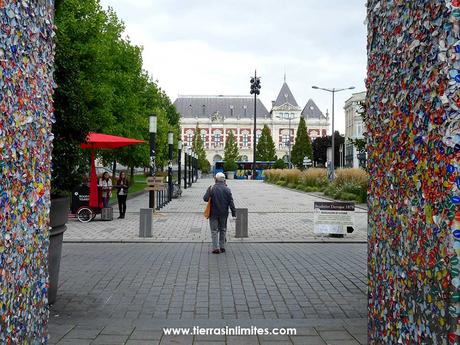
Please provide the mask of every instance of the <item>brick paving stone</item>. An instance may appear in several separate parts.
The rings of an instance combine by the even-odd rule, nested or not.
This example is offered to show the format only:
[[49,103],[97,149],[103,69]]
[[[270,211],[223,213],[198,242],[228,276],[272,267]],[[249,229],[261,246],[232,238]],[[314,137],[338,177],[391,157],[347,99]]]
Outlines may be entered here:
[[[230,218],[228,225],[228,241],[233,242],[275,242],[334,241],[339,242],[356,241],[367,242],[367,210],[363,208],[356,209],[355,216],[355,231],[341,239],[318,236],[313,233],[313,201],[325,201],[315,194],[290,190],[258,181],[228,181],[229,186],[232,190],[237,208],[248,208],[249,216],[248,220],[249,238],[245,239],[235,239],[235,222]],[[206,188],[213,181],[209,179],[203,179],[184,191],[181,198],[175,199],[153,217],[152,239],[142,239],[138,237],[139,229],[139,210],[148,206],[148,194],[143,194],[127,201],[127,214],[125,219],[115,219],[111,222],[101,221],[99,216],[93,221],[89,223],[81,223],[74,219],[69,221],[67,230],[64,235],[64,241],[102,241],[179,242],[210,242],[210,233],[208,221],[201,215],[206,204],[201,200]]]
[[[130,244],[76,244],[66,243],[63,248],[58,299],[50,311],[50,336],[57,344],[74,343],[116,343],[128,340],[132,343],[145,341],[171,343],[173,337],[162,337],[162,327],[173,327],[179,321],[190,327],[221,327],[232,324],[244,327],[255,325],[265,328],[297,327],[297,336],[287,339],[295,343],[295,337],[311,337],[312,344],[319,341],[320,334],[326,342],[366,343],[366,246],[361,244],[318,244],[310,243],[270,244],[264,243],[230,244],[225,255],[216,256],[209,253],[210,247],[208,243]],[[227,337],[227,344],[259,343],[258,337]],[[322,284],[334,278],[342,283],[325,289]],[[340,314],[339,318],[333,319],[333,312]],[[277,342],[268,336],[264,341]],[[348,313],[337,313],[339,309]]]
[[312,336],[307,335],[305,336],[292,336],[291,339],[294,345],[328,345],[320,336],[316,336],[312,335]]
[[91,340],[77,339],[63,339],[56,344],[61,345],[89,345],[91,344]]
[[324,340],[328,341],[341,340],[339,341],[350,340],[354,340],[353,336],[346,331],[344,329],[343,331],[339,330],[335,330],[333,331],[320,331],[318,332],[319,334]]
[[257,336],[227,336],[227,345],[258,345],[260,344]]
[[128,340],[128,336],[126,335],[100,335],[96,337],[96,339],[91,342],[91,345],[124,345],[127,340]]

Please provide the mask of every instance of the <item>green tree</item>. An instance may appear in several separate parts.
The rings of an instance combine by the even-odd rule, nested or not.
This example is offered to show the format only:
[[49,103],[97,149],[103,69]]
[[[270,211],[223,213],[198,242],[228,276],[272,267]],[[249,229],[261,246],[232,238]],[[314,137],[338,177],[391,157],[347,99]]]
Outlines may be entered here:
[[[319,137],[314,140],[312,145],[313,149],[313,161],[320,165],[324,165],[327,161],[327,148],[332,146],[332,136],[325,136],[323,137]],[[340,155],[339,148],[340,150],[340,145],[344,143],[344,137],[337,131],[335,131],[334,143],[335,147],[335,154],[334,158],[335,164],[334,164],[337,168],[340,161]]]
[[234,135],[233,131],[230,130],[227,135],[225,144],[224,153],[224,161],[227,160],[232,160],[237,161],[239,157],[239,151],[235,136]]
[[277,159],[273,165],[272,169],[284,169],[286,168],[286,164],[283,159]]
[[259,161],[274,161],[276,158],[276,150],[274,142],[271,135],[271,132],[267,125],[264,125],[262,132],[257,144],[256,149],[256,159]]
[[[89,171],[89,153],[80,149],[79,144],[83,142],[90,131],[125,136],[139,139],[148,140],[148,116],[156,113],[158,121],[157,142],[157,166],[161,168],[167,160],[167,131],[172,130],[177,138],[180,131],[179,115],[163,90],[154,82],[150,80],[147,73],[142,70],[142,52],[140,47],[131,44],[129,39],[123,38],[124,26],[111,8],[105,11],[101,8],[99,0],[57,0],[55,4],[56,42],[55,79],[57,86],[54,96],[56,122],[53,127],[54,139],[52,184],[54,190],[69,191],[81,181],[81,176]],[[117,150],[99,151],[98,153],[107,163],[117,161],[131,168],[147,165],[149,154],[148,145],[139,145]]]
[[233,171],[237,169],[236,164],[236,162],[239,158],[239,152],[238,145],[234,136],[233,131],[230,130],[228,134],[227,134],[224,151],[224,162],[225,160],[224,166],[225,170],[229,171]]
[[313,153],[312,148],[311,141],[308,135],[305,119],[302,117],[300,117],[300,121],[298,127],[295,142],[292,149],[291,156],[291,161],[295,166],[299,168],[303,168],[303,161],[306,156],[311,159]]
[[197,124],[195,131],[193,139],[192,146],[193,151],[197,154],[198,158],[198,162],[199,170],[203,171],[204,172],[209,172],[210,163],[208,161],[206,157],[206,153],[204,148],[204,144],[201,137],[201,130]]

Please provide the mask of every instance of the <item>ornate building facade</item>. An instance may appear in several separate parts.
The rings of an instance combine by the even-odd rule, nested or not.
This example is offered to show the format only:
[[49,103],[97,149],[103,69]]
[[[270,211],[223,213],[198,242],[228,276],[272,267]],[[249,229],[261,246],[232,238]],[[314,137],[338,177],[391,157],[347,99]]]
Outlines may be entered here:
[[355,147],[350,143],[348,139],[363,139],[364,135],[363,134],[365,130],[363,120],[359,112],[361,109],[361,103],[365,101],[366,96],[366,92],[354,93],[345,103],[344,109],[345,111],[345,166],[354,168],[359,167],[358,153]]
[[[207,154],[208,161],[212,163],[223,159],[225,140],[230,131],[233,131],[237,141],[242,160],[253,161],[253,138],[254,98],[250,96],[229,96],[220,95],[216,96],[180,96],[175,100],[174,105],[181,116],[182,138],[185,147],[191,145],[196,128],[198,128]],[[311,139],[329,134],[329,118],[323,114],[310,98],[303,109],[297,103],[287,83],[284,82],[276,99],[272,104],[270,112],[258,98],[256,105],[256,143],[261,134],[262,128],[266,125],[270,128],[279,158],[288,159],[289,145],[294,145],[297,129],[301,115],[305,118],[309,134]]]

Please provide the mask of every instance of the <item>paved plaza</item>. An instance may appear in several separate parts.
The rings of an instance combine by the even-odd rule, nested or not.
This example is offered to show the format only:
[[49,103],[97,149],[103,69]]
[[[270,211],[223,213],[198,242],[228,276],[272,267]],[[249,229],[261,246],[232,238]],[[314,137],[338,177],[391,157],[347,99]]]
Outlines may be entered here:
[[[358,345],[367,343],[366,233],[367,213],[365,206],[358,206],[355,215],[355,231],[340,238],[318,236],[313,233],[313,202],[325,200],[321,195],[299,192],[256,181],[229,181],[237,208],[249,208],[249,239],[235,239],[235,221],[229,221],[227,253],[212,255],[208,221],[202,216],[205,204],[201,198],[212,179],[203,179],[184,191],[182,197],[173,201],[153,216],[153,238],[139,238],[139,210],[148,206],[148,193],[129,199],[126,218],[105,222],[98,219],[86,224],[71,219],[65,234],[57,303],[50,308],[50,343],[63,345],[78,344],[121,344],[132,345],[179,344],[194,345],[253,344]],[[193,333],[193,327],[209,328],[214,327],[257,327],[270,331],[277,328],[296,328],[296,335],[165,335],[164,327],[179,327]]]
[[[249,239],[235,239],[235,223],[230,217],[228,227],[228,241],[233,242],[338,242],[367,242],[367,212],[365,205],[357,206],[355,214],[355,231],[341,239],[315,235],[313,231],[313,202],[318,201],[325,201],[325,199],[315,194],[291,190],[257,181],[245,180],[232,180],[227,183],[232,190],[235,202],[237,208],[248,208],[249,216]],[[95,221],[86,224],[81,223],[74,219],[69,221],[68,228],[63,239],[68,242],[164,242],[210,242],[211,238],[208,221],[203,217],[203,211],[206,205],[202,198],[207,187],[212,184],[212,179],[201,179],[190,188],[183,190],[182,197],[174,200],[154,215],[152,238],[139,238],[139,209],[148,207],[148,193],[143,194],[128,201],[126,218],[107,222],[101,221],[98,215]],[[115,217],[118,216],[117,209],[114,205]]]
[[[366,244],[306,243],[230,243],[226,253],[218,255],[210,254],[210,243],[64,243],[60,274],[60,284],[57,302],[50,308],[50,344],[150,344],[304,344],[357,345],[366,343],[367,290],[366,285]],[[163,334],[162,327],[252,327],[272,328],[293,327],[297,329],[297,336],[168,336]]]

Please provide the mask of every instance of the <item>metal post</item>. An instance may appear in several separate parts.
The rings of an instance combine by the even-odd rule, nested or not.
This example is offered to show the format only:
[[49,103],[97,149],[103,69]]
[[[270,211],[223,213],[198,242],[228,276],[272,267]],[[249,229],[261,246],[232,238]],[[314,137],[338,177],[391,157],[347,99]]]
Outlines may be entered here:
[[187,189],[188,180],[187,179],[187,173],[188,167],[187,163],[188,159],[187,151],[185,149],[184,152],[184,189]]
[[256,154],[256,111],[257,99],[257,95],[260,94],[260,78],[257,77],[257,73],[255,69],[255,73],[253,79],[252,77],[250,81],[251,87],[250,94],[254,94],[254,117],[253,138],[253,160],[252,175],[252,179],[255,180],[256,178],[256,163],[257,159]]
[[169,156],[168,169],[168,201],[169,203],[172,199],[173,185],[172,176],[172,170],[173,150],[173,142],[174,138],[173,136],[173,132],[169,132],[168,135]]
[[[157,116],[153,115],[149,117],[149,126],[150,138],[149,142],[150,146],[150,169],[149,173],[151,177],[154,177],[156,173],[155,154],[155,143],[157,127]],[[149,208],[154,209],[155,207],[155,194],[153,190],[149,191]]]
[[335,88],[333,88],[332,91],[332,147],[331,164],[332,180],[334,180],[335,176],[335,168],[334,164],[335,152],[335,146],[334,119],[334,111],[335,105],[334,107],[335,92]]
[[156,210],[160,210],[160,191],[155,191],[156,195],[157,204],[156,206]]
[[190,188],[192,185],[192,156],[191,154],[192,152],[190,148],[188,156],[189,165],[188,163],[189,168],[188,179],[188,184]]
[[235,238],[247,238],[248,236],[248,209],[246,208],[237,208],[236,211]]
[[353,87],[338,89],[334,88],[330,89],[323,88],[316,86],[312,86],[313,89],[318,89],[332,93],[332,138],[332,146],[331,167],[331,172],[332,172],[331,176],[331,180],[335,179],[334,178],[334,165],[335,147],[334,128],[334,124],[335,104],[335,92],[338,92],[346,90],[351,90],[355,88]]
[[195,182],[198,182],[198,167],[199,169],[198,162],[198,154],[196,154],[195,161]]
[[291,128],[291,115],[289,114],[289,145],[288,149],[289,149],[288,153],[289,157],[289,169],[292,169],[291,152],[291,130],[290,132]]
[[180,140],[178,140],[178,184],[180,188],[181,182],[181,163],[182,145],[182,141]]
[[193,153],[192,156],[192,173],[193,171],[192,178],[192,182],[195,183],[196,181],[196,153]]

